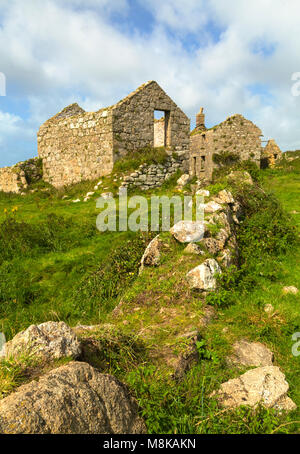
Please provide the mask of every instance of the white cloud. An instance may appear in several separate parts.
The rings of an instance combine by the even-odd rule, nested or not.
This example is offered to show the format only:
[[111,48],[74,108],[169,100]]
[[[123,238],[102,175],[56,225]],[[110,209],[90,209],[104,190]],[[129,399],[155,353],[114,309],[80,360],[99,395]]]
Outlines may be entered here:
[[33,154],[29,155],[32,141],[35,135],[35,132],[33,128],[19,116],[0,111],[0,166],[12,165],[21,160],[27,158],[32,157]]
[[[79,102],[86,110],[93,110],[116,102],[146,80],[155,79],[190,117],[194,117],[200,106],[204,106],[209,124],[220,122],[230,114],[241,113],[248,116],[257,123],[267,136],[275,138],[283,148],[300,147],[300,134],[298,130],[300,97],[296,98],[291,95],[291,74],[300,70],[299,56],[300,50],[299,32],[300,4],[297,0],[200,0],[148,0],[144,2],[137,0],[153,14],[154,22],[151,33],[147,35],[137,27],[129,33],[127,28],[111,20],[111,13],[120,14],[119,20],[125,23],[132,11],[128,8],[133,1],[119,0],[25,0],[0,0],[0,71],[6,74],[8,99],[12,95],[24,98],[30,105],[31,119],[23,122],[31,132],[49,117],[71,102]],[[19,139],[24,132],[13,126],[11,122],[0,117],[0,121],[11,125],[11,136]],[[251,86],[266,86],[271,96],[261,95],[250,89]],[[212,21],[220,34],[212,35],[210,25]],[[195,50],[187,49],[186,42],[192,40]],[[6,132],[0,127],[1,136]]]

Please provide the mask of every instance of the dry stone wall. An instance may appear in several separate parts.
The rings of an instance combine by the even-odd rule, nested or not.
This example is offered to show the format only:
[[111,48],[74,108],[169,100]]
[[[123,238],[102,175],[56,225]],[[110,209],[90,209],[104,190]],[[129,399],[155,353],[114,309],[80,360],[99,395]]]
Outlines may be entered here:
[[220,124],[208,130],[195,131],[191,136],[190,143],[190,169],[192,174],[201,177],[211,178],[213,170],[219,166],[213,159],[214,154],[220,155],[228,153],[232,153],[238,155],[241,160],[253,160],[259,167],[262,151],[261,138],[262,134],[261,130],[254,124],[250,121],[246,119],[241,115],[235,114]]
[[147,190],[162,186],[162,184],[166,181],[179,170],[185,172],[188,167],[188,160],[185,151],[174,153],[167,158],[165,163],[161,164],[157,164],[147,165],[143,164],[134,172],[128,176],[124,178],[121,188],[138,188],[142,190]]

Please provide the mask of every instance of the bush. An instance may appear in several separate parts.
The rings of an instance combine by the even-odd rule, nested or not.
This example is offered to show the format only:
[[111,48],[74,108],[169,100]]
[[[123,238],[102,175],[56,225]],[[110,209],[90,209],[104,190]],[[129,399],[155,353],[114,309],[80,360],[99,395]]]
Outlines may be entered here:
[[292,225],[289,217],[283,210],[278,200],[273,196],[264,192],[261,188],[252,187],[251,189],[245,188],[240,191],[239,200],[242,204],[246,215],[238,233],[238,239],[241,255],[241,262],[244,263],[255,257],[261,257],[266,254],[276,256],[285,252],[296,243],[296,227]]

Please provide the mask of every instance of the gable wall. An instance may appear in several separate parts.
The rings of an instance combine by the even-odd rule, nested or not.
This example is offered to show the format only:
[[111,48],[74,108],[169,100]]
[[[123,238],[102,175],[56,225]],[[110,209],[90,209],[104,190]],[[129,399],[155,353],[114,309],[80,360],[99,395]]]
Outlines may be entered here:
[[54,118],[42,125],[38,133],[38,151],[39,157],[43,159],[43,168],[44,180],[56,187],[60,187],[66,185],[86,180],[92,180],[110,173],[113,167],[113,148],[112,125],[112,114],[111,109],[104,109],[93,113],[85,113],[65,118]]
[[[192,174],[194,174],[195,166],[195,158],[197,158],[197,175],[200,177],[211,178],[213,170],[219,166],[213,162],[213,156],[215,153],[219,154],[223,151],[228,151],[238,155],[241,160],[253,160],[259,167],[262,149],[261,140],[262,131],[254,124],[240,115],[233,115],[219,125],[211,129],[197,133],[191,135],[190,142],[190,169]],[[205,167],[204,171],[199,170],[201,166],[200,161],[201,156],[205,156]]]
[[113,125],[114,141],[115,159],[125,154],[129,151],[135,150],[149,146],[154,147],[154,110],[168,111],[170,115],[166,117],[167,131],[167,147],[174,147],[179,150],[189,150],[190,120],[164,92],[155,82],[145,84],[113,107]]

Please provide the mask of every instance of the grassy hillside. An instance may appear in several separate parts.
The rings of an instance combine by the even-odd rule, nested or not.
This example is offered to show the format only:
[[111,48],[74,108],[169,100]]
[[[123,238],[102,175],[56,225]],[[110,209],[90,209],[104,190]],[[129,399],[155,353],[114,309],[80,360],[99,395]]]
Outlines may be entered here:
[[[196,265],[199,257],[183,253],[184,245],[179,244],[167,233],[163,233],[164,246],[160,267],[146,269],[142,275],[138,276],[138,264],[151,235],[127,232],[99,233],[96,228],[96,197],[105,190],[115,190],[118,184],[117,178],[104,179],[100,190],[87,202],[73,203],[74,199],[94,190],[94,182],[77,185],[64,191],[42,190],[22,196],[0,194],[0,329],[9,339],[31,324],[52,320],[63,320],[71,325],[101,325],[93,331],[80,334],[93,340],[97,349],[87,350],[86,360],[103,371],[114,374],[127,383],[138,399],[150,433],[300,433],[300,359],[291,354],[292,334],[300,331],[300,295],[283,295],[282,287],[292,285],[300,289],[300,156],[293,154],[296,159],[280,163],[276,169],[256,172],[254,176],[267,193],[262,193],[259,189],[247,192],[236,189],[235,197],[242,197],[248,214],[240,230],[241,268],[225,273],[220,284],[220,290],[206,299],[190,290],[185,280],[185,274]],[[238,375],[235,369],[228,366],[225,361],[235,341],[242,338],[262,342],[274,352],[275,362],[285,374],[290,387],[289,395],[298,406],[298,410],[288,415],[277,415],[272,411],[260,408],[255,411],[248,408],[231,411],[222,409],[210,395],[223,382]],[[188,346],[185,334],[200,329],[201,337],[197,345],[201,360],[199,364],[193,367],[179,383],[173,380],[170,375],[175,359]],[[9,364],[6,376],[0,368],[0,391],[10,390],[20,382],[30,378],[24,371],[28,365],[25,360],[23,365]],[[171,194],[174,190],[174,180],[157,192]],[[225,182],[221,179],[209,188],[212,193],[222,189]],[[213,313],[215,317],[208,326],[203,326],[203,317]],[[264,309],[266,304],[272,304],[275,312],[268,314]],[[121,302],[119,313],[111,311]]]

